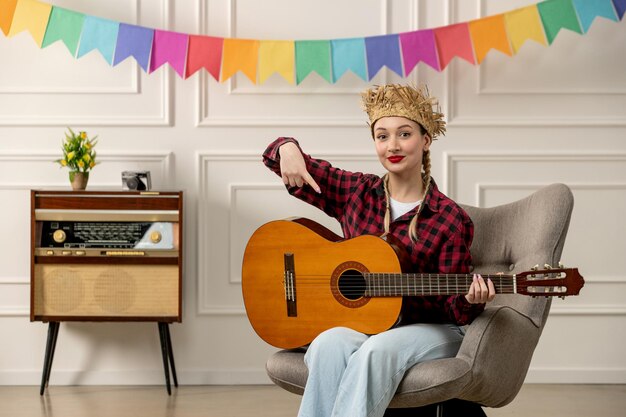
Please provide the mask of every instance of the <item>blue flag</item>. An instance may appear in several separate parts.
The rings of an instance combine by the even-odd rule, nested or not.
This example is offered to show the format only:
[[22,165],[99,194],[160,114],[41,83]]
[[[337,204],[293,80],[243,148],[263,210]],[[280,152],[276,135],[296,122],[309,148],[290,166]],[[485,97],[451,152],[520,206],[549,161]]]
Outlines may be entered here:
[[120,23],[109,20],[91,16],[86,16],[84,23],[77,57],[79,58],[96,48],[108,63],[112,64],[118,33]]
[[584,33],[586,33],[596,17],[604,17],[614,21],[618,21],[614,7],[611,0],[595,0],[591,1],[587,0],[572,0],[577,13]]
[[154,33],[154,29],[120,23],[113,65],[116,65],[132,55],[146,73],[150,62],[150,56]]
[[370,81],[382,67],[386,66],[400,76],[403,76],[401,56],[400,50],[399,35],[395,34],[370,37],[365,38],[368,72]]
[[338,80],[346,71],[350,70],[365,81],[367,81],[366,66],[366,55],[364,38],[353,38],[349,39],[345,39],[331,40],[332,61],[333,77],[333,81]]

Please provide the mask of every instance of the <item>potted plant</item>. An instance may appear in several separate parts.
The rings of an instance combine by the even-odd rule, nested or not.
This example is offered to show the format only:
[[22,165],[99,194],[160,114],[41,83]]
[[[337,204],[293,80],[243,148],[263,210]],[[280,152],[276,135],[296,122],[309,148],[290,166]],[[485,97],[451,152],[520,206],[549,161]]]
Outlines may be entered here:
[[97,136],[90,139],[85,131],[79,131],[77,135],[72,129],[68,127],[69,133],[65,132],[65,139],[62,143],[63,158],[54,161],[62,165],[60,166],[70,168],[69,177],[73,190],[84,190],[87,184],[90,170],[96,166],[96,153],[95,148]]

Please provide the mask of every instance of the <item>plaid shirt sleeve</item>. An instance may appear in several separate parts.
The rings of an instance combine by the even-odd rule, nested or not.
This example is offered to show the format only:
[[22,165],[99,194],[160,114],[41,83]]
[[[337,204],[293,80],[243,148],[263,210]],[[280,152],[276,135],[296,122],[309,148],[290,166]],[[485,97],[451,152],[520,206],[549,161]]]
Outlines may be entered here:
[[[462,226],[462,230],[456,231],[447,241],[443,246],[439,257],[440,273],[469,273],[472,260],[469,248],[471,244],[473,236],[473,225],[470,223]],[[443,307],[443,311],[450,321],[459,325],[465,325],[470,323],[484,310],[485,304],[473,304],[469,303],[463,294],[446,297]]]
[[292,142],[296,144],[302,153],[309,173],[321,188],[321,194],[316,193],[310,186],[299,187],[295,186],[285,186],[290,194],[322,210],[330,216],[339,219],[343,216],[345,209],[345,204],[354,189],[364,174],[350,172],[333,167],[329,162],[320,159],[316,159],[304,153],[295,139],[287,137],[280,137],[268,146],[263,155],[263,161],[266,166],[281,177],[279,147],[288,142]]

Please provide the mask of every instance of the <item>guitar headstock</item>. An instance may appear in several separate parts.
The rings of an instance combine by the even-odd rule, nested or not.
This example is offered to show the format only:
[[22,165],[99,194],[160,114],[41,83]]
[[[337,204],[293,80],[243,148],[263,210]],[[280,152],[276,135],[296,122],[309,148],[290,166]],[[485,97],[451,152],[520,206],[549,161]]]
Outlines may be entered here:
[[557,296],[563,298],[566,296],[578,295],[581,289],[584,285],[584,279],[579,273],[577,268],[552,268],[547,264],[544,270],[536,267],[529,271],[516,274],[517,280],[517,293],[532,296]]

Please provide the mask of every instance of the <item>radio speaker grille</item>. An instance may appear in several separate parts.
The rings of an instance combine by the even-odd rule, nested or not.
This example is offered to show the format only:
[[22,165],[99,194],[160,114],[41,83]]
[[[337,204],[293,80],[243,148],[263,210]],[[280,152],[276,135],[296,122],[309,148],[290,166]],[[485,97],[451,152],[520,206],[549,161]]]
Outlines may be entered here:
[[58,264],[35,264],[34,279],[34,316],[89,317],[177,317],[179,313],[178,299],[179,295],[178,284],[179,280],[178,267],[174,265],[80,265]]

